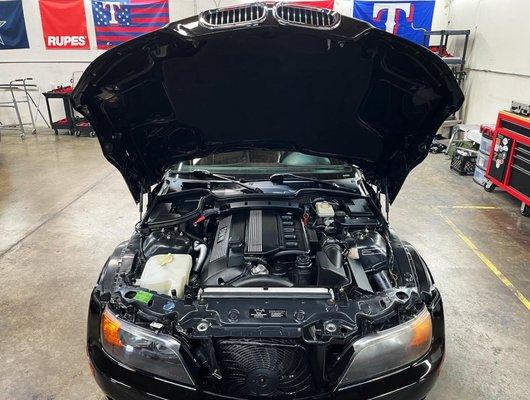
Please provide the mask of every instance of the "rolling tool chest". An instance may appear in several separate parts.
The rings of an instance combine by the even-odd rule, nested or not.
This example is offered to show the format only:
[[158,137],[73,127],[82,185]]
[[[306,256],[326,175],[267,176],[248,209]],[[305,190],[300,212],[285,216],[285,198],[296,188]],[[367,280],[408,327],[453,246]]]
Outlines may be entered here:
[[486,170],[486,176],[487,180],[484,187],[487,191],[491,191],[498,187],[504,190],[514,197],[521,201],[521,213],[526,216],[530,216],[530,118],[502,110],[499,114],[495,130],[493,134],[492,143]]

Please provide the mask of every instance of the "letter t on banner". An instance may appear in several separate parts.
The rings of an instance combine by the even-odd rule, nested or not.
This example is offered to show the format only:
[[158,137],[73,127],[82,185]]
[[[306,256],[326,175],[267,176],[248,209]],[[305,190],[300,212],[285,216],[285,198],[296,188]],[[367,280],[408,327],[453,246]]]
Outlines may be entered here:
[[87,29],[85,10],[83,0],[39,0],[45,45],[46,49],[89,49],[90,47]]
[[411,10],[411,3],[375,3],[373,10],[373,17],[375,21],[381,21],[383,12],[387,10],[387,15],[385,25],[386,31],[390,33],[397,34],[397,28],[399,20],[397,17],[399,12],[402,11],[405,13],[405,17],[411,22],[410,18]]

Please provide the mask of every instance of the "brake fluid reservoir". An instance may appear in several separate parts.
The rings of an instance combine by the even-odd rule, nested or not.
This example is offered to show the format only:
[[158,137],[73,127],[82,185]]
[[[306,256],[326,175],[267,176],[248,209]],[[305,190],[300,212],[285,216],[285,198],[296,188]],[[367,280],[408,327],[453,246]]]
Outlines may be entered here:
[[150,257],[146,263],[140,279],[136,283],[142,287],[151,290],[156,291],[161,294],[171,295],[172,290],[175,289],[178,298],[184,297],[184,287],[188,282],[190,273],[192,266],[192,257],[188,254],[162,254]]
[[318,217],[323,218],[330,217],[334,217],[335,213],[333,208],[331,204],[329,202],[325,201],[320,201],[315,203],[316,213]]

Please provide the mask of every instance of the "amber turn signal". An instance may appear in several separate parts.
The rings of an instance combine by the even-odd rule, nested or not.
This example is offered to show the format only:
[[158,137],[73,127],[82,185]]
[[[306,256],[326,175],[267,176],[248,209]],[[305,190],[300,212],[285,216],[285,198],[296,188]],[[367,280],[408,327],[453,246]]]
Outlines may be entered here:
[[417,321],[415,321],[412,327],[413,329],[413,333],[410,343],[410,347],[423,346],[427,343],[431,344],[430,343],[432,336],[432,321],[430,315],[427,313],[420,316]]
[[102,340],[108,344],[114,346],[122,347],[123,344],[120,338],[120,325],[119,321],[111,316],[107,312],[103,312],[101,320],[101,328]]

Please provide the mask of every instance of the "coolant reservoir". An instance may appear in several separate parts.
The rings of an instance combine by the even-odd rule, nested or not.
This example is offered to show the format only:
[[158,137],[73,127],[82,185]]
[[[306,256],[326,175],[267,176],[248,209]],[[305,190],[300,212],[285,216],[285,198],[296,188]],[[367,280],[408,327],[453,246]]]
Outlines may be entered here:
[[163,254],[150,257],[146,263],[140,279],[136,283],[142,287],[151,290],[156,291],[161,294],[171,295],[172,290],[176,289],[177,297],[182,298],[184,295],[184,287],[188,282],[190,273],[192,266],[192,257],[188,254]]

